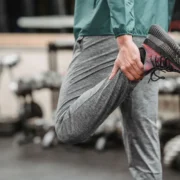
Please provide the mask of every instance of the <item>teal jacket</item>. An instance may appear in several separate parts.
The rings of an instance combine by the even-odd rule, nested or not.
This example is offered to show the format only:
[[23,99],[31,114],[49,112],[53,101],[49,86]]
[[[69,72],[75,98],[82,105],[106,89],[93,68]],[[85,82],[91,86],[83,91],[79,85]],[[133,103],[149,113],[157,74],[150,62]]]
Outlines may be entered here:
[[[126,34],[130,34],[134,36],[146,36],[149,28],[153,24],[158,24],[168,31],[168,24],[169,26],[168,20],[170,16],[169,12],[172,12],[172,8],[170,9],[168,4],[168,0],[75,0],[75,13],[74,32],[76,40],[80,36],[89,36],[110,35],[114,35],[117,37]],[[172,6],[175,0],[169,0]]]

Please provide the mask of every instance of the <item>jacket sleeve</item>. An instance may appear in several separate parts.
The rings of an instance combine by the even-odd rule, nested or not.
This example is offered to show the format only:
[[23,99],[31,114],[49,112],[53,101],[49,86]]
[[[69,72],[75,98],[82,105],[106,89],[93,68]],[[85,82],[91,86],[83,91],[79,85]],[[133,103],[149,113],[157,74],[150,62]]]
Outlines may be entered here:
[[112,26],[113,30],[113,31],[116,37],[126,34],[132,34],[135,25],[134,10],[134,0],[107,0],[110,11],[111,21]]

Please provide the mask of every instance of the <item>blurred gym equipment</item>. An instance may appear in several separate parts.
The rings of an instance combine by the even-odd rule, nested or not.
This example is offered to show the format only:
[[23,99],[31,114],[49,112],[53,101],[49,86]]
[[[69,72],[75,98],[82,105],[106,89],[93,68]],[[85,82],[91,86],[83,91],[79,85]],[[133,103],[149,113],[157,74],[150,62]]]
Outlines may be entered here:
[[[61,86],[62,79],[60,74],[52,71],[43,72],[35,75],[31,77],[22,77],[16,80],[15,80],[11,70],[20,62],[20,56],[16,55],[10,55],[0,58],[0,74],[1,76],[4,68],[8,68],[10,76],[11,81],[10,86],[10,90],[17,96],[20,103],[18,116],[16,118],[4,117],[0,116],[0,135],[11,135],[17,132],[22,132],[21,137],[18,138],[18,144],[25,144],[33,141],[35,137],[39,137],[43,138],[43,135],[49,130],[51,126],[46,125],[44,119],[42,119],[43,115],[43,112],[41,108],[38,103],[34,101],[33,94],[34,91],[37,91],[42,89],[47,88],[51,90],[59,90]],[[46,143],[47,145],[47,140]]]
[[[39,131],[43,131],[45,133],[46,129],[44,129],[45,124],[45,120],[41,118],[43,118],[43,113],[41,107],[34,101],[33,96],[33,92],[39,90],[47,88],[47,89],[54,90],[58,90],[61,86],[61,82],[62,80],[61,75],[55,72],[49,72],[46,72],[35,75],[32,77],[24,77],[12,82],[10,87],[15,94],[23,100],[22,106],[21,110],[19,114],[19,119],[21,123],[21,128],[23,133],[21,139],[19,140],[19,144],[25,144],[33,141],[33,139],[39,135]],[[40,133],[41,135],[41,139],[43,133]]]
[[[0,135],[11,135],[13,134],[20,129],[18,122],[18,118],[14,118],[9,116],[10,117],[3,117],[0,110]],[[12,54],[12,55],[5,56],[0,58],[0,80],[1,82],[2,74],[4,69],[8,69],[9,74],[10,76],[11,81],[13,77],[12,70],[15,66],[19,64],[20,60],[20,56],[16,54]]]
[[167,166],[176,170],[180,170],[180,135],[177,136],[173,138],[169,141],[167,143],[164,149],[164,164]]

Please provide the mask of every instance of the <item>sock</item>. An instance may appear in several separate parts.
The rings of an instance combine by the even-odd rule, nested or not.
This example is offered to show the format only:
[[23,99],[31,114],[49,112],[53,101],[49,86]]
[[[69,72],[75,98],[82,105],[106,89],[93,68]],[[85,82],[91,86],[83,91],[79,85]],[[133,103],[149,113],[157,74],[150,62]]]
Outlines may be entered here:
[[141,59],[141,60],[144,65],[145,60],[145,56],[146,52],[145,52],[144,48],[140,47],[142,48],[139,48]]

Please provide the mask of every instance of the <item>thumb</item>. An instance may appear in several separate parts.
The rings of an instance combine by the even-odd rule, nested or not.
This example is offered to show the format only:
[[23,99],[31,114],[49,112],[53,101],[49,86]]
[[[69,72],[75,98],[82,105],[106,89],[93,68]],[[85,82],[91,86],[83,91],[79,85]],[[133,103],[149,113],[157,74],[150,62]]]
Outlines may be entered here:
[[119,69],[119,68],[115,63],[114,66],[110,75],[109,80],[112,80],[117,73]]

